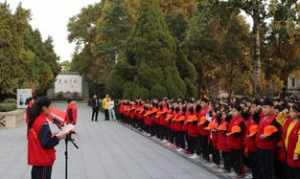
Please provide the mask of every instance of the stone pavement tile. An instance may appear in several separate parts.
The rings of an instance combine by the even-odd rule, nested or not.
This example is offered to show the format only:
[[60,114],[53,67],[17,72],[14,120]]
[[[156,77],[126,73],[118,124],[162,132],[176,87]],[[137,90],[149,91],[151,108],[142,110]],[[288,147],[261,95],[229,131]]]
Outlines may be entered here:
[[[217,177],[198,166],[188,161],[148,139],[116,122],[108,121],[103,121],[104,115],[100,114],[100,120],[97,124],[90,121],[91,113],[91,109],[85,104],[79,104],[79,120],[77,128],[78,135],[75,137],[80,148],[77,150],[69,143],[69,179],[159,179],[163,178],[170,179],[217,179]],[[25,136],[26,132],[25,126],[15,129],[0,129],[0,144],[5,144],[0,146],[0,179],[30,179],[30,167],[26,165],[26,161],[27,153]],[[65,148],[64,141],[63,140],[57,148],[57,158],[53,170],[53,179],[64,179],[65,167],[64,152]],[[54,104],[64,110],[66,104],[64,103]]]

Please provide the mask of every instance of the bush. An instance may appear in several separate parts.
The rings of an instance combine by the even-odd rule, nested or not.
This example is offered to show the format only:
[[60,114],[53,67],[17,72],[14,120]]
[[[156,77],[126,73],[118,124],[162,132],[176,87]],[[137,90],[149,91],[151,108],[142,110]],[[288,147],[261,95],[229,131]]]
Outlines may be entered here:
[[162,99],[167,96],[168,96],[168,93],[166,88],[157,84],[158,85],[153,86],[151,89],[150,94],[153,99],[153,97],[155,98]]
[[77,100],[81,100],[81,96],[80,93],[76,92],[73,92],[72,95],[72,99]]
[[56,94],[56,99],[58,100],[63,99],[63,95],[64,97],[63,92],[60,92]]
[[67,99],[72,97],[72,93],[69,91],[68,91],[64,93],[63,96],[64,99]]
[[2,102],[1,104],[0,102],[0,112],[7,112],[12,111],[16,109],[16,103],[14,102],[12,103],[11,101],[10,103],[6,102]]
[[8,98],[4,100],[3,103],[15,103],[16,105],[16,99],[14,98]]

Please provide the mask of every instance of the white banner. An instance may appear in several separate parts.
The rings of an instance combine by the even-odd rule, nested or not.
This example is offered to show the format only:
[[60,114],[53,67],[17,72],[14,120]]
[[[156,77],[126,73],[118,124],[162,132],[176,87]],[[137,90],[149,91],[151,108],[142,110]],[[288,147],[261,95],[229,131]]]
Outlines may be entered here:
[[26,108],[26,104],[25,104],[27,99],[32,97],[32,89],[17,89],[17,108],[22,109]]

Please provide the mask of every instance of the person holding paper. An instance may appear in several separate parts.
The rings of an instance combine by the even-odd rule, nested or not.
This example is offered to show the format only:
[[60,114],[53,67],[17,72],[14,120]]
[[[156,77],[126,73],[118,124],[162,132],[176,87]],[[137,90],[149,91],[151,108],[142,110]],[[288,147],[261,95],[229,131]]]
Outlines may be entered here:
[[58,145],[59,141],[65,138],[67,134],[59,135],[57,136],[52,134],[49,124],[49,120],[51,116],[49,109],[51,102],[48,98],[44,97],[39,97],[33,105],[29,113],[28,130],[27,138],[28,142],[28,164],[32,166],[31,175],[31,179],[51,179],[52,167],[56,158],[54,146]]

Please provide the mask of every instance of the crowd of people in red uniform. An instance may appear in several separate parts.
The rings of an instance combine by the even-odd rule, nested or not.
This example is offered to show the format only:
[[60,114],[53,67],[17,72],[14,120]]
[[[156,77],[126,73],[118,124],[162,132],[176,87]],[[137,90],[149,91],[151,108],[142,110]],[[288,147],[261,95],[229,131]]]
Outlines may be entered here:
[[166,98],[162,100],[153,99],[144,101],[140,99],[133,101],[125,100],[121,100],[118,107],[118,112],[123,122],[160,139],[167,145],[173,145],[177,147],[178,152],[184,152],[189,155],[191,159],[200,159],[204,162],[210,162],[223,172],[239,178],[250,177],[254,179],[300,179],[300,105],[297,101],[279,100],[274,100],[270,98],[255,99],[251,100],[246,98],[226,100],[215,100],[211,101],[205,97],[197,101],[193,99],[189,101],[175,100]]

